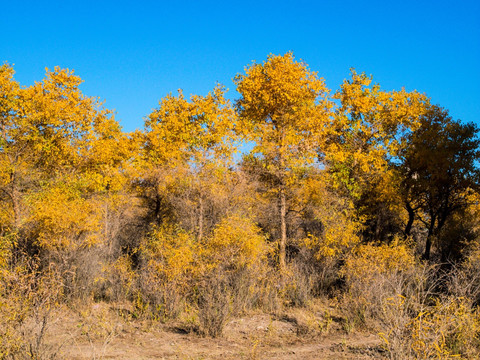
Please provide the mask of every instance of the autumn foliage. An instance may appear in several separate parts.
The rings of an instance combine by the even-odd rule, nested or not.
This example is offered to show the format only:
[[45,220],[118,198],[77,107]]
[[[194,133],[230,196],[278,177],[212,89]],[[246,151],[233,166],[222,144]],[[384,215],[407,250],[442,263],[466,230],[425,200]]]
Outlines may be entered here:
[[146,118],[143,131],[124,133],[111,110],[105,109],[98,99],[84,95],[79,88],[82,80],[69,69],[48,70],[43,80],[25,88],[15,81],[13,67],[4,63],[0,71],[0,358],[16,358],[29,351],[31,358],[41,358],[43,333],[40,322],[35,340],[24,335],[36,315],[46,322],[55,308],[82,300],[129,303],[132,317],[163,321],[181,321],[206,336],[220,336],[228,318],[255,309],[272,312],[294,306],[304,306],[314,297],[331,296],[341,301],[346,332],[363,327],[378,332],[391,358],[446,358],[450,356],[476,357],[480,348],[479,325],[480,278],[474,269],[479,260],[478,188],[480,172],[478,127],[452,119],[447,110],[433,104],[427,96],[416,91],[386,91],[365,74],[351,70],[351,75],[333,92],[306,63],[289,54],[268,56],[264,62],[251,64],[233,78],[240,98],[231,103],[223,86],[218,84],[206,95],[168,94]]

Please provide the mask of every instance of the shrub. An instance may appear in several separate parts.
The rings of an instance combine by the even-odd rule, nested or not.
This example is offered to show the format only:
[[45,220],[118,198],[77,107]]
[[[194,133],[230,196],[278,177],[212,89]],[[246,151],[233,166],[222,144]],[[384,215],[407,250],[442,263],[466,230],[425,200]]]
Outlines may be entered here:
[[480,273],[478,269],[480,268],[480,246],[477,244],[472,245],[463,262],[454,266],[450,274],[449,289],[450,293],[455,296],[464,298],[466,300],[470,301],[471,305],[480,305]]
[[137,275],[133,268],[131,257],[127,254],[123,254],[114,261],[103,266],[102,272],[102,276],[95,280],[97,288],[96,290],[97,296],[110,301],[124,301],[128,299],[131,299],[134,292],[134,286],[137,279]]
[[286,306],[290,306],[301,307],[306,305],[311,298],[315,279],[316,278],[315,274],[309,266],[297,260],[295,260],[287,266],[287,268],[280,282],[282,285],[279,289],[280,296]]
[[411,348],[415,358],[443,358],[460,357],[466,359],[476,359],[480,354],[480,314],[478,309],[472,309],[466,301],[462,298],[442,297],[444,298],[437,299],[434,305],[429,307],[424,311],[419,313],[409,324],[408,329],[411,334],[412,343]]
[[359,325],[378,329],[378,321],[382,319],[382,313],[385,303],[390,299],[404,294],[408,287],[414,282],[415,266],[415,260],[411,249],[403,244],[383,245],[377,246],[369,244],[359,246],[352,255],[347,258],[341,272],[345,279],[346,291],[344,298],[346,314],[346,321],[349,328]]
[[259,227],[251,219],[238,215],[232,215],[221,220],[210,234],[199,241],[193,235],[176,226],[166,225],[155,227],[139,249],[141,264],[138,274],[138,286],[134,298],[138,313],[164,320],[175,318],[186,308],[195,308],[198,312],[199,329],[202,334],[215,337],[221,335],[225,322],[232,313],[238,314],[258,306],[271,306],[272,289],[267,258],[270,249]]
[[195,265],[200,249],[192,235],[175,226],[167,224],[160,227],[155,227],[139,249],[141,259],[141,266],[139,273],[136,303],[141,305],[139,310],[143,312],[148,309],[148,314],[158,319],[165,320],[177,317],[181,311],[185,298],[191,295],[193,288],[193,281],[198,275],[198,270]]
[[347,289],[344,299],[344,309],[348,328],[360,325],[368,327],[378,332],[391,359],[422,359],[437,358],[441,359],[454,357],[473,358],[478,357],[480,326],[479,311],[473,308],[471,300],[466,297],[441,295],[438,291],[445,288],[445,284],[453,284],[459,277],[446,277],[437,271],[439,267],[416,263],[411,249],[403,244],[394,244],[389,246],[362,245],[347,259],[343,268]]
[[198,285],[198,318],[200,325],[200,333],[206,336],[217,337],[221,335],[224,327],[231,313],[231,294],[229,281],[227,273],[218,270],[213,272],[207,277],[202,280]]
[[63,284],[61,275],[53,265],[40,271],[35,261],[31,260],[15,266],[16,267],[3,272],[0,281],[0,358],[25,359],[55,359],[58,349],[45,343],[45,337],[53,313],[59,306],[59,302],[62,297]]
[[261,233],[261,229],[249,218],[238,215],[232,215],[222,220],[216,227],[211,236],[204,241],[202,262],[208,269],[222,267],[227,270],[236,270],[244,268],[248,268],[260,263],[266,259],[268,248],[265,237]]
[[233,313],[240,313],[261,304],[267,286],[268,270],[266,262],[269,249],[265,238],[261,233],[260,228],[248,218],[237,215],[232,215],[222,220],[216,227],[210,236],[202,243],[202,255],[198,266],[202,269],[202,278],[198,284],[199,292],[198,304],[200,327],[202,334],[215,337],[220,335],[229,316]]

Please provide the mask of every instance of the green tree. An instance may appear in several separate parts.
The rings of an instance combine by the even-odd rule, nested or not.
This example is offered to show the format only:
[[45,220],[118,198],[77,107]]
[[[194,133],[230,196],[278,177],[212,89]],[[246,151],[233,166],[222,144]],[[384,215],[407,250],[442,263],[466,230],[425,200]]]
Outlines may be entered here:
[[409,215],[409,219],[404,233],[409,236],[415,219],[419,220],[426,227],[427,235],[424,258],[429,259],[433,242],[439,235],[446,222],[452,215],[468,206],[470,196],[474,191],[478,191],[480,176],[480,169],[478,163],[480,156],[480,140],[478,136],[479,129],[475,124],[471,123],[464,124],[459,121],[453,120],[447,111],[437,106],[431,106],[421,118],[420,127],[409,135],[407,139],[407,146],[400,153],[401,164],[399,168],[402,178],[401,185],[404,203]]

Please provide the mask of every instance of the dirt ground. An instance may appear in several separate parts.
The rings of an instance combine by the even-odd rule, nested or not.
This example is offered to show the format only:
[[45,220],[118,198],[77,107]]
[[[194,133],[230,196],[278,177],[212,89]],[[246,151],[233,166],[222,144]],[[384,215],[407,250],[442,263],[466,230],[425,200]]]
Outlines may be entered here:
[[45,341],[50,353],[56,353],[60,358],[76,360],[95,359],[232,359],[385,359],[379,338],[375,335],[356,332],[347,333],[341,326],[338,319],[329,319],[325,322],[309,323],[309,314],[301,310],[285,315],[273,315],[258,313],[230,320],[226,325],[222,337],[214,339],[203,337],[194,331],[190,331],[185,321],[175,324],[163,324],[157,321],[133,320],[129,318],[127,310],[116,308],[106,304],[96,304],[86,310],[64,312],[56,314],[50,321]]

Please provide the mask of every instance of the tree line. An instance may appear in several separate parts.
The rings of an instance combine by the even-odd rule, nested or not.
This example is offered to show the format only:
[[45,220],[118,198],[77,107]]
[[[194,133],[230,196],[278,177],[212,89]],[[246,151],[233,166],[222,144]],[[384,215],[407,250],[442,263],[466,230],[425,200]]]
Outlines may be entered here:
[[[341,270],[363,245],[409,248],[418,259],[447,266],[463,261],[478,242],[479,127],[453,119],[449,112],[418,91],[386,91],[369,76],[352,70],[335,93],[326,87],[324,80],[290,52],[280,56],[271,55],[262,63],[253,62],[233,79],[240,97],[232,103],[226,97],[226,89],[218,84],[207,95],[170,94],[161,99],[156,109],[146,117],[143,130],[124,133],[111,110],[107,110],[97,98],[85,96],[79,89],[82,80],[69,69],[48,69],[45,78],[31,86],[21,86],[14,78],[14,68],[7,63],[0,67],[0,263],[4,285],[13,272],[46,274],[53,265],[62,281],[61,298],[65,299],[83,297],[136,300],[138,309],[157,303],[157,310],[167,317],[177,313],[180,302],[193,296],[191,289],[196,288],[196,304],[201,307],[208,293],[200,291],[220,272],[235,274],[262,265],[267,272],[262,281],[268,282],[276,271],[282,291],[289,292],[289,282],[306,268],[317,275],[308,292],[328,291],[346,279]],[[256,302],[271,295],[256,294]],[[223,290],[231,283],[224,279]]]

